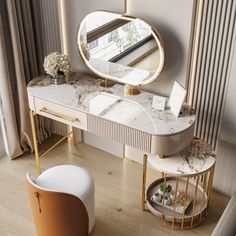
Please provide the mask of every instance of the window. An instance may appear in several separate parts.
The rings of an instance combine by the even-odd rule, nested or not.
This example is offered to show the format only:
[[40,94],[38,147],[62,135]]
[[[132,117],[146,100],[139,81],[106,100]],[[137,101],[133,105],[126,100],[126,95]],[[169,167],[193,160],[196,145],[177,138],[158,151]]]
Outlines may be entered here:
[[113,37],[111,32],[108,36],[108,43],[111,43],[113,41]]
[[98,47],[98,39],[95,40],[88,44],[89,50],[91,50],[97,47]]

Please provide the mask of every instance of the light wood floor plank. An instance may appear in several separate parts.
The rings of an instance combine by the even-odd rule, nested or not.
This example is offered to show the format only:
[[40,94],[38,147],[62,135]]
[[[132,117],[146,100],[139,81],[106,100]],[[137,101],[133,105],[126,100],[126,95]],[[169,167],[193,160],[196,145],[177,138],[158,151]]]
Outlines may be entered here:
[[[162,227],[158,218],[147,211],[143,212],[139,209],[141,196],[141,185],[142,167],[141,165],[127,159],[122,160],[109,154],[85,144],[80,144],[75,147],[65,142],[41,159],[41,165],[43,170],[47,169],[56,165],[67,164],[72,164],[81,166],[87,169],[94,176],[96,188],[96,224],[91,236],[155,236],[159,235],[166,236],[180,236],[210,235],[225,207],[229,199],[217,192],[213,192],[210,205],[209,215],[205,222],[198,227],[188,231],[173,231]],[[25,174],[28,172],[35,173],[35,163],[33,155],[27,154],[22,157],[12,161],[6,158],[0,160],[0,236],[6,236],[10,235],[23,236],[34,235],[34,227],[26,187]],[[149,168],[148,174],[147,185],[161,175],[161,174]]]

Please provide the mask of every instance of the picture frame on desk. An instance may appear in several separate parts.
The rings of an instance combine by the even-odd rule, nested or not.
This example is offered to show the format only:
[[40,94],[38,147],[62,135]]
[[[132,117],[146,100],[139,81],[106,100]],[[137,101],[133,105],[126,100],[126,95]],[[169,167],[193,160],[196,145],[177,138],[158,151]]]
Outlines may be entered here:
[[178,117],[182,106],[187,92],[185,88],[179,83],[176,81],[175,81],[170,95],[168,100],[168,104],[167,105],[171,112],[177,117]]
[[152,106],[152,108],[156,109],[160,111],[161,111],[165,110],[166,102],[166,97],[155,95],[153,95]]

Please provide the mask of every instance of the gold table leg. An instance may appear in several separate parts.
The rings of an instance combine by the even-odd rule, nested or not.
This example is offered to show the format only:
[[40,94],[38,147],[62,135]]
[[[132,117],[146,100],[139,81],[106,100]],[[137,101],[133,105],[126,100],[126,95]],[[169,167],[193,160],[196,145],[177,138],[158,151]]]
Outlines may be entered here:
[[73,134],[69,136],[68,137],[68,142],[74,144],[72,145],[77,145],[78,144],[77,135],[77,131],[75,127],[71,126],[69,126],[69,133]]
[[174,209],[172,221],[172,229],[174,229],[175,223],[176,210],[177,202],[177,195],[178,189],[179,179],[177,176],[176,180],[176,184],[174,198]]
[[34,149],[35,153],[36,167],[36,171],[38,175],[41,173],[40,165],[39,156],[38,145],[37,136],[35,124],[35,117],[33,116],[37,115],[31,110],[30,111],[30,117],[32,129],[33,139]]
[[199,176],[197,176],[196,179],[195,187],[195,191],[193,203],[192,214],[191,220],[191,224],[190,228],[194,227],[193,226],[194,220],[195,208],[197,199],[197,195],[199,180]]
[[145,209],[145,196],[146,182],[146,178],[147,164],[147,160],[148,156],[145,154],[144,153],[143,160],[143,174],[142,178],[143,176],[142,181],[142,193],[141,208],[143,212]]

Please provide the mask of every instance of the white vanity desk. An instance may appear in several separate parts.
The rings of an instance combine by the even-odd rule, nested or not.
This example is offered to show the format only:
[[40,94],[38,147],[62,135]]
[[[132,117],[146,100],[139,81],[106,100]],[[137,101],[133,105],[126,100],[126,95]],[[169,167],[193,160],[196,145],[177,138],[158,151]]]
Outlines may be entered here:
[[124,96],[124,86],[117,84],[110,88],[103,88],[98,85],[101,80],[92,78],[89,76],[80,76],[72,75],[69,83],[60,85],[54,85],[50,84],[50,79],[44,77],[33,79],[27,87],[33,133],[34,138],[35,154],[37,165],[37,172],[40,173],[40,166],[39,157],[34,119],[34,115],[41,115],[58,121],[79,129],[125,144],[143,151],[145,153],[149,153],[162,156],[165,155],[170,155],[184,149],[192,140],[195,116],[186,112],[177,118],[169,111],[158,111],[152,108],[152,99],[154,94],[143,91],[138,95],[132,96]]

